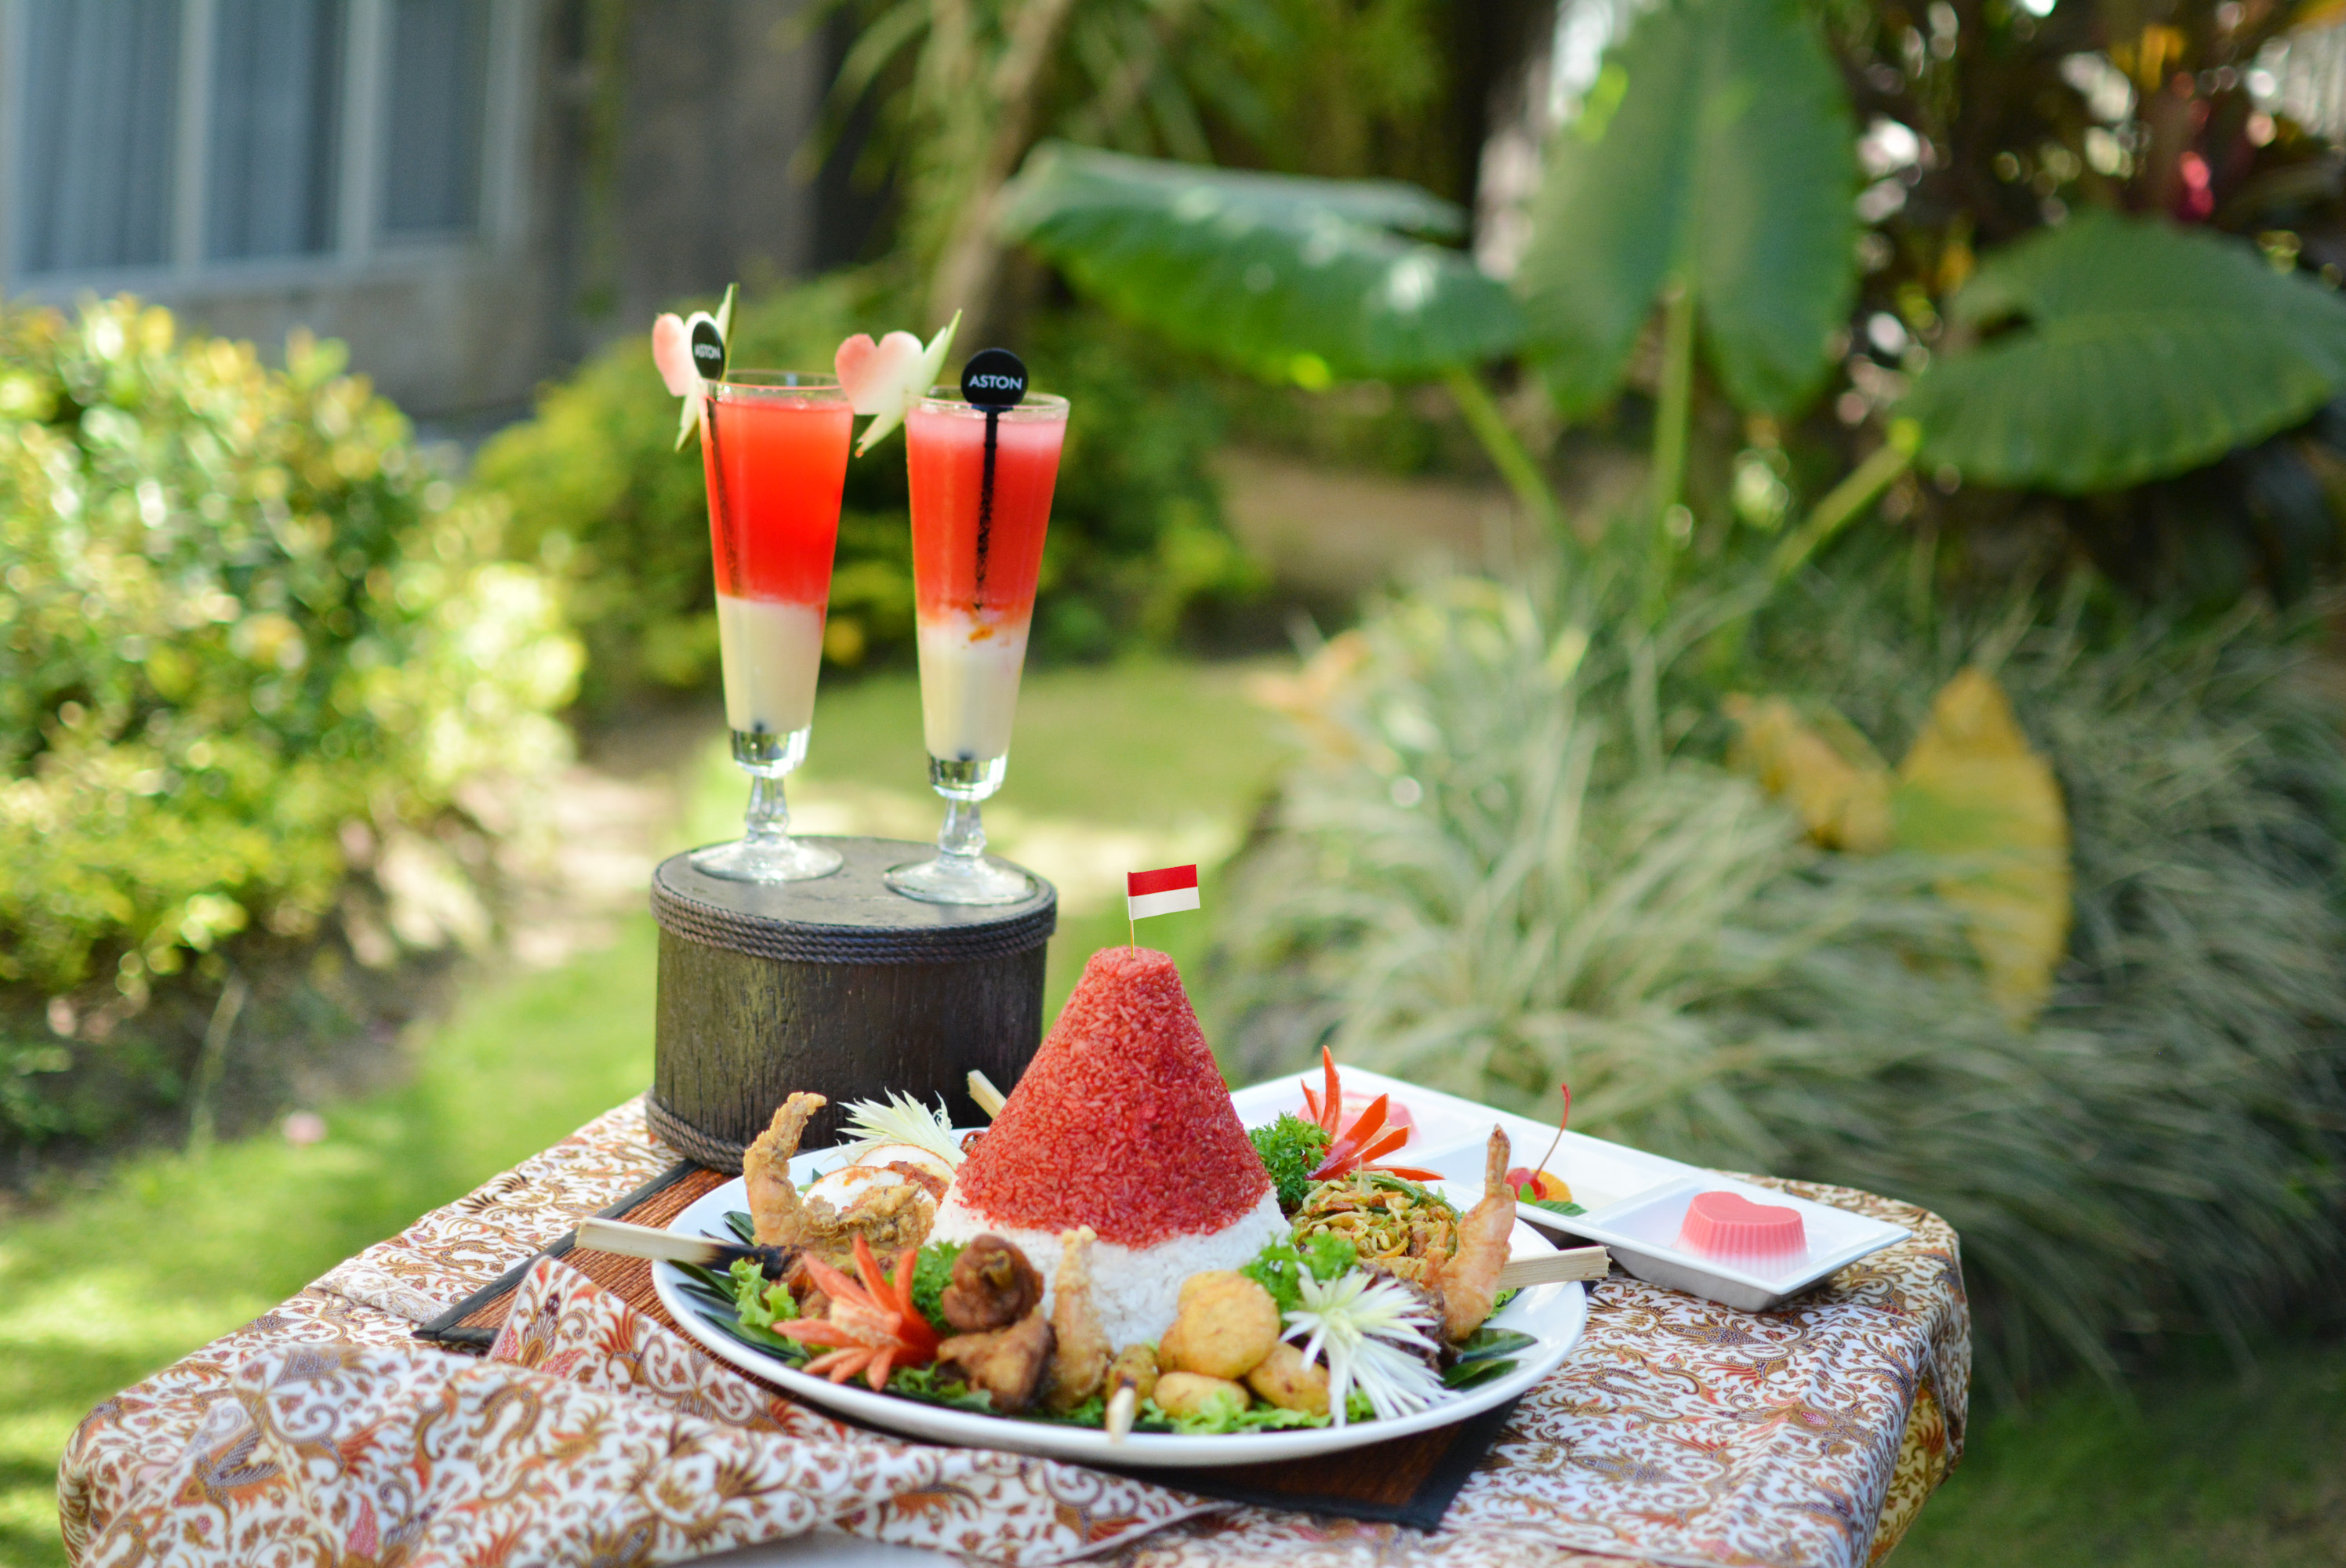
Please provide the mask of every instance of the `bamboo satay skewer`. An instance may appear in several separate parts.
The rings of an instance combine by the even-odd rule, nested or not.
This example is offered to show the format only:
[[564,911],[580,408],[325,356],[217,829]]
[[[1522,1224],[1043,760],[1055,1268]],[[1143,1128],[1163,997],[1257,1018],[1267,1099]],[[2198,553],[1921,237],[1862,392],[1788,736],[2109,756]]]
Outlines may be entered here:
[[972,1070],[967,1075],[967,1083],[970,1094],[980,1108],[990,1119],[998,1115],[1006,1101],[1006,1097],[982,1071]]
[[1497,1288],[1504,1289],[1545,1283],[1602,1279],[1609,1273],[1610,1258],[1606,1248],[1599,1245],[1514,1258],[1499,1269]]

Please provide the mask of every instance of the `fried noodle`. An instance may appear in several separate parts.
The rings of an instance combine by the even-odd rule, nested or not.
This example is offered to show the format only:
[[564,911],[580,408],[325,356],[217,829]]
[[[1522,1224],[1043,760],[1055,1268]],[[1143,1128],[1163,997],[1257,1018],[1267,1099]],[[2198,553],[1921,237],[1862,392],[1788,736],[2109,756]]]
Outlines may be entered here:
[[1402,1278],[1423,1285],[1433,1261],[1447,1259],[1456,1252],[1458,1213],[1449,1203],[1423,1188],[1391,1176],[1358,1171],[1351,1176],[1317,1184],[1311,1189],[1293,1217],[1293,1234],[1299,1245],[1321,1233],[1340,1236],[1352,1242],[1362,1265],[1375,1265]]

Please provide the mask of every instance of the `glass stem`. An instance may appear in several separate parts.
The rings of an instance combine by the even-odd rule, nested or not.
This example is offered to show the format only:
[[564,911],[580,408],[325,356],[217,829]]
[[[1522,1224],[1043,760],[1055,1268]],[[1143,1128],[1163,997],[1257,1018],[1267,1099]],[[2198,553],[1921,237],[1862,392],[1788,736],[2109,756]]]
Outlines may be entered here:
[[983,828],[980,804],[976,801],[949,799],[947,813],[937,840],[942,854],[965,860],[974,860],[981,857],[987,839]]
[[783,775],[760,772],[752,775],[750,799],[745,813],[744,840],[753,843],[780,843],[789,838],[790,817],[785,797]]

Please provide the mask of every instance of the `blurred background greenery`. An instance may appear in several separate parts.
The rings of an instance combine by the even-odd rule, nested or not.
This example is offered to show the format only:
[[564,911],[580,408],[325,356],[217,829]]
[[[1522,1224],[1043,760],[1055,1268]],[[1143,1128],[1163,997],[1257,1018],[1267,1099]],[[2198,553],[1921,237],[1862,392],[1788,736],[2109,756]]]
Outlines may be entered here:
[[[851,164],[883,218],[851,265],[745,291],[736,361],[820,365],[842,336],[969,315],[963,341],[1008,341],[1074,405],[1013,782],[989,825],[1066,891],[1050,1006],[1117,925],[1114,871],[1190,858],[1207,866],[1206,913],[1161,921],[1234,1080],[1337,1054],[1526,1110],[1572,1082],[1580,1127],[1704,1163],[1848,1183],[1930,1206],[1960,1228],[1981,1356],[1970,1457],[1900,1553],[1903,1561],[2346,1560],[2336,1278],[2346,1184],[2346,757],[2334,625],[2346,456],[2340,19],[2322,4],[1717,0],[1444,7],[1424,0],[877,0],[832,8],[845,45],[806,166]],[[0,1131],[14,1196],[0,1227],[0,1553],[49,1554],[54,1456],[84,1409],[640,1086],[648,1073],[651,935],[638,900],[653,855],[729,831],[740,789],[715,748],[713,601],[699,478],[634,331],[586,359],[465,459],[430,444],[323,345],[296,340],[280,367],[118,300],[0,320]],[[821,732],[793,802],[811,829],[923,834],[902,471],[887,453],[852,466],[832,597]],[[92,1258],[86,1237],[173,1226],[168,1265]]]

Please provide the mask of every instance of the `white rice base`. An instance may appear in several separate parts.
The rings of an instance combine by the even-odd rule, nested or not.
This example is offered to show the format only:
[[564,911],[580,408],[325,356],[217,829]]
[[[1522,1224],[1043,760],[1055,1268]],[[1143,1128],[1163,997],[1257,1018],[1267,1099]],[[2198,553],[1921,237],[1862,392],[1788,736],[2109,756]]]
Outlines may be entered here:
[[[1255,1207],[1219,1231],[1175,1237],[1149,1247],[1137,1248],[1104,1240],[1094,1241],[1089,1256],[1094,1311],[1111,1347],[1119,1349],[1136,1342],[1158,1342],[1176,1317],[1179,1287],[1193,1273],[1237,1268],[1253,1259],[1269,1242],[1288,1239],[1291,1227],[1278,1206],[1275,1187],[1270,1187]],[[964,1204],[957,1187],[948,1192],[927,1240],[967,1243],[984,1234],[994,1234],[1018,1247],[1046,1282],[1045,1308],[1049,1309],[1062,1248],[1058,1233],[995,1224]]]

